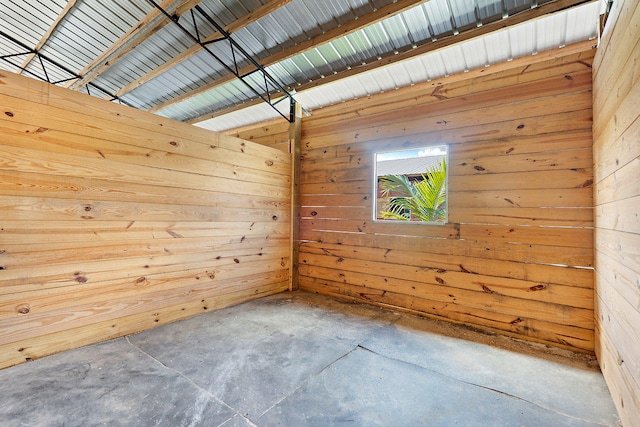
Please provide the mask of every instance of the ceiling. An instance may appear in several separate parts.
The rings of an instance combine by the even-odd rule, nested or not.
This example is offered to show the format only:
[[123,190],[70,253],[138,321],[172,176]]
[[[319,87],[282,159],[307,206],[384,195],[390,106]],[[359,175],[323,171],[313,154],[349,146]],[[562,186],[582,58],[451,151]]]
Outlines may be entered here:
[[216,130],[223,130],[277,117],[289,118],[289,101],[294,98],[308,110],[484,66],[598,37],[598,24],[605,0],[192,0],[3,0],[0,5],[0,68],[165,116]]

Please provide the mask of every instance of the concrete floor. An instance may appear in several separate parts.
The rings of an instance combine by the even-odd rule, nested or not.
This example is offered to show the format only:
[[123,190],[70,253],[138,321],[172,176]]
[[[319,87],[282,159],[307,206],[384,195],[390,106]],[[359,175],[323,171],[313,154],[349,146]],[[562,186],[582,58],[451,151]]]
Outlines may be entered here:
[[465,328],[371,307],[342,302],[307,293],[298,292],[277,295],[123,338],[59,354],[0,371],[0,426],[228,426],[449,426],[618,426],[616,412],[603,379],[592,358],[485,334]]

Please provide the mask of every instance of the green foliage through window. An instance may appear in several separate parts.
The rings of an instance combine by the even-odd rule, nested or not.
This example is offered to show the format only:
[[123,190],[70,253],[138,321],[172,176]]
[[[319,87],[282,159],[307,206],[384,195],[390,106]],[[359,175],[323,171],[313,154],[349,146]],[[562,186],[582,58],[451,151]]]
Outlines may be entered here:
[[[447,222],[447,164],[446,153],[426,159],[424,164],[428,164],[423,173],[407,173],[378,175],[376,188],[377,210],[376,219],[418,222],[443,223]],[[397,163],[391,169],[403,170],[402,163],[407,164],[417,157],[409,158],[404,162],[400,159],[392,159]],[[388,167],[379,167],[387,159],[377,162],[378,169],[388,170]]]

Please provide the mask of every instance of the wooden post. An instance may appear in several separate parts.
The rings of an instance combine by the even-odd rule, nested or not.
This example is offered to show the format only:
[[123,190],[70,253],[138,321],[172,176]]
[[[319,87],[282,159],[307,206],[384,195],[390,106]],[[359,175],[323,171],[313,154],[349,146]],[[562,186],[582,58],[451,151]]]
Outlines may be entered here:
[[294,120],[289,127],[289,151],[291,155],[291,225],[290,234],[291,238],[290,245],[290,259],[289,292],[298,288],[298,265],[299,243],[299,227],[300,223],[299,218],[299,177],[301,144],[301,129],[302,107],[298,102],[293,106]]

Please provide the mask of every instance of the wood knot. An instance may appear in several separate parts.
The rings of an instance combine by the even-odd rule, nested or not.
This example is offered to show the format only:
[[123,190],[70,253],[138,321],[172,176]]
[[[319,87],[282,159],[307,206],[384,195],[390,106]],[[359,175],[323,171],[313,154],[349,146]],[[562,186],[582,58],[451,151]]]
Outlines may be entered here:
[[265,160],[265,164],[268,166],[273,166],[274,164],[275,163],[271,160]]
[[139,277],[139,278],[135,280],[134,284],[139,284],[143,283],[147,280],[145,276],[143,276]]
[[273,221],[277,221],[278,217],[275,215],[273,215],[272,218]]
[[30,312],[30,308],[28,305],[24,305],[17,308],[17,312],[20,314],[27,314]]
[[238,258],[234,258],[233,261],[236,263],[240,263],[240,260]]
[[517,126],[517,129],[520,130],[524,128],[526,126],[523,124],[521,124]]
[[310,215],[315,217],[316,216],[318,215],[317,211],[312,211],[310,214]]
[[530,290],[533,291],[538,291],[543,290],[547,287],[543,284],[540,284],[530,287]]
[[175,141],[170,141],[169,144],[175,147],[179,146],[177,145],[179,144]]
[[478,171],[485,171],[485,168],[481,166],[477,165],[478,166],[474,166],[474,169]]
[[446,283],[445,280],[439,277],[437,277],[436,276],[435,281],[438,283],[442,285],[444,285]]
[[9,111],[5,111],[5,115],[9,117],[14,117],[14,113],[13,113]]
[[496,292],[492,290],[489,287],[484,284],[481,284],[482,289],[484,292],[492,294]]

